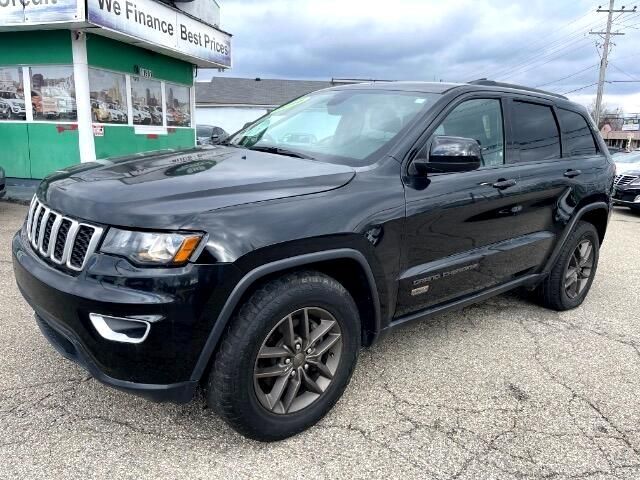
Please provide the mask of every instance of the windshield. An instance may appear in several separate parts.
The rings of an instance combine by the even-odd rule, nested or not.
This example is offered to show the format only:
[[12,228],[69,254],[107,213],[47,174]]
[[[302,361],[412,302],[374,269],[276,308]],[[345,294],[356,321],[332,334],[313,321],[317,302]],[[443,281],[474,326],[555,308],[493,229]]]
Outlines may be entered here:
[[368,158],[386,146],[414,119],[417,114],[432,105],[440,95],[434,93],[355,89],[324,91],[302,97],[277,109],[248,127],[235,134],[228,142],[232,145],[253,149],[265,149],[270,148],[297,153],[308,157],[356,166],[370,163]]
[[613,158],[616,162],[623,163],[640,163],[640,152],[635,152],[631,153],[620,153],[614,154]]
[[213,134],[213,126],[197,125],[196,128],[196,136],[199,137],[211,137]]

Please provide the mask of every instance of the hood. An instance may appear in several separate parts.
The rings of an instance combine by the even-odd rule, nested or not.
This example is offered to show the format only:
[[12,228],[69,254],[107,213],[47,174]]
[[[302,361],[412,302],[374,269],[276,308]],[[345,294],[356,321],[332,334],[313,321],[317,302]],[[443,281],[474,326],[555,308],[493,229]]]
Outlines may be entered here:
[[130,227],[172,229],[179,228],[197,214],[236,205],[321,192],[337,188],[349,182],[356,173],[351,167],[230,147],[217,146],[212,148],[126,158],[78,165],[59,171],[45,179],[39,187],[38,196],[47,206],[66,215],[102,224]]
[[616,162],[616,175],[625,174],[636,174],[640,175],[640,163],[630,163]]
[[17,105],[24,108],[25,104],[24,100],[20,99],[14,99],[4,99],[3,100],[11,105]]

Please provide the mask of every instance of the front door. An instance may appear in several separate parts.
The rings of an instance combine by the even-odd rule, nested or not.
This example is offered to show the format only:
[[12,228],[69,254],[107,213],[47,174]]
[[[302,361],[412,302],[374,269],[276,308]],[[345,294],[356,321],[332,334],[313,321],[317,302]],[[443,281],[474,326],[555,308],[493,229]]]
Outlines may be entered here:
[[473,98],[463,99],[450,106],[435,129],[426,133],[430,136],[419,155],[427,155],[431,139],[437,135],[473,138],[482,146],[483,162],[481,169],[468,172],[433,174],[418,182],[407,182],[405,190],[407,203],[406,211],[405,238],[396,317],[449,301],[507,281],[530,270],[540,260],[528,255],[529,246],[549,239],[521,235],[526,230],[521,224],[520,214],[521,210],[518,165],[508,163],[503,112],[503,101],[497,96],[493,98]]

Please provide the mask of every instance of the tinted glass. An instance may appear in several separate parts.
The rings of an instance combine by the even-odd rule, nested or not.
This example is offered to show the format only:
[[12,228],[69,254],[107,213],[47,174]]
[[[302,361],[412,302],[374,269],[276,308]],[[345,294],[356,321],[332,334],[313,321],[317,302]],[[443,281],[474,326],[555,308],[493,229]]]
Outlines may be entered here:
[[126,89],[125,75],[104,70],[89,68],[89,75],[90,96],[92,111],[92,118],[94,122],[105,123],[124,124],[128,123],[128,113]]
[[594,155],[597,151],[595,142],[593,136],[585,118],[581,115],[577,113],[559,108],[559,119],[567,152],[565,153],[570,156],[585,155]]
[[33,107],[34,120],[77,120],[77,107],[75,97],[75,87],[72,66],[48,66],[46,67],[31,67],[31,100]]
[[236,133],[230,140],[232,144],[246,148],[277,147],[289,150],[322,160],[353,165],[362,165],[370,163],[370,157],[390,145],[400,132],[410,124],[418,113],[424,111],[437,99],[438,95],[430,93],[359,89],[345,89],[319,92],[299,98],[275,110],[255,123]]
[[22,71],[22,67],[4,67],[0,69],[0,120],[26,120],[26,115],[23,82]]
[[190,91],[189,87],[166,83],[166,111],[167,125],[172,126],[191,126],[190,98]]
[[133,124],[138,125],[154,125],[159,126],[163,125],[162,112],[161,83],[158,81],[132,76],[131,79]]
[[502,115],[500,101],[496,99],[475,99],[464,102],[456,107],[445,119],[435,131],[433,136],[454,136],[474,139],[481,145],[483,157],[483,166],[492,166],[504,164],[504,140]]
[[515,101],[513,105],[513,126],[514,140],[520,151],[520,162],[539,161],[549,159],[560,158],[561,152],[558,128],[551,107],[535,104]]

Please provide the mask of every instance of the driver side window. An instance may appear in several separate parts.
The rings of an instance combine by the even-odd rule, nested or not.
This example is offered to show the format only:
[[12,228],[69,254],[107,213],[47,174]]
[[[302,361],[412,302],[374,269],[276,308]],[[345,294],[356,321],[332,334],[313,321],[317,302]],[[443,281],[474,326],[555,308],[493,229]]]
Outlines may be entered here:
[[483,159],[482,166],[496,166],[504,164],[504,139],[502,109],[500,99],[473,99],[464,102],[454,108],[437,128],[431,137],[440,136],[450,136],[470,138],[478,142],[481,147]]

